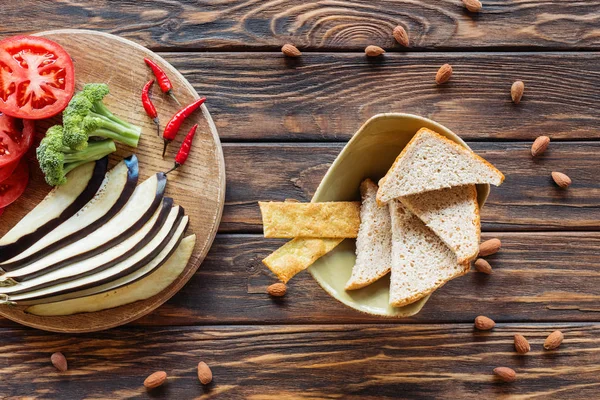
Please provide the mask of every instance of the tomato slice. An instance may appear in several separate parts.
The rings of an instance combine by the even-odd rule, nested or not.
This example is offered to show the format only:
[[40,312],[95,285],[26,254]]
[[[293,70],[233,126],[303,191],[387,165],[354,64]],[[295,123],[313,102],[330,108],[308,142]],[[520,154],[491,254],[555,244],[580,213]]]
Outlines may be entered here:
[[3,208],[11,204],[19,198],[25,190],[29,180],[29,171],[28,164],[26,159],[22,159],[14,173],[6,180],[0,183],[0,208]]
[[19,164],[19,160],[16,161],[11,163],[1,168],[0,169],[0,183],[2,182],[12,175],[12,174],[18,165]]
[[33,121],[16,119],[0,113],[0,168],[4,168],[13,163],[17,164],[19,159],[24,155],[31,146],[34,140],[35,132],[35,126]]
[[45,38],[32,36],[15,36],[0,41],[0,112],[14,117],[26,119],[41,119],[53,116],[65,109],[74,93],[74,69],[72,61],[68,53],[58,44]]

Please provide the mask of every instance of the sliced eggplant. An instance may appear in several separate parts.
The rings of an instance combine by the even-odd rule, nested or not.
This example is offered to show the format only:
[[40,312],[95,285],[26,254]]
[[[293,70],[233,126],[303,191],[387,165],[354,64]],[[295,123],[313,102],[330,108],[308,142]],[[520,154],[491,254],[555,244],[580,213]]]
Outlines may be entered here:
[[85,164],[73,170],[67,175],[68,183],[64,185],[55,187],[44,199],[15,226],[0,239],[0,262],[11,259],[25,250],[72,216],[87,204],[95,195],[103,182],[108,166],[108,156],[103,159]]
[[64,247],[90,234],[102,226],[122,209],[128,201],[135,189],[138,179],[138,159],[133,155],[116,166],[106,174],[101,186],[92,199],[74,215],[39,240],[34,244],[16,256],[0,264],[0,269],[4,271],[13,271],[26,266],[42,258],[48,254]]
[[57,285],[13,296],[9,296],[8,301],[22,305],[29,305],[53,302],[92,295],[114,289],[131,283],[142,278],[161,266],[171,255],[175,251],[184,235],[188,224],[188,217],[184,216],[179,223],[170,229],[165,225],[157,235],[145,246],[139,251],[124,261],[105,270],[86,277],[80,278]]
[[166,185],[166,178],[164,174],[160,173],[149,178],[136,188],[133,194],[125,206],[108,222],[87,236],[44,257],[28,265],[6,273],[0,277],[0,285],[6,285],[10,283],[27,281],[61,268],[97,255],[124,241],[142,228],[154,214],[162,201]]
[[186,267],[193,252],[196,238],[192,235],[183,239],[177,249],[165,263],[153,273],[140,280],[114,290],[90,296],[52,303],[35,305],[27,308],[24,312],[40,316],[48,316],[69,315],[86,312],[94,312],[117,307],[138,301],[147,299],[163,291],[179,277]]
[[154,216],[136,233],[120,244],[98,255],[21,283],[8,287],[0,288],[0,295],[14,295],[54,286],[80,278],[92,275],[112,267],[127,259],[152,240],[164,226],[171,227],[178,224],[183,216],[182,208],[178,207],[166,207],[172,203],[165,202],[163,207],[157,210]]

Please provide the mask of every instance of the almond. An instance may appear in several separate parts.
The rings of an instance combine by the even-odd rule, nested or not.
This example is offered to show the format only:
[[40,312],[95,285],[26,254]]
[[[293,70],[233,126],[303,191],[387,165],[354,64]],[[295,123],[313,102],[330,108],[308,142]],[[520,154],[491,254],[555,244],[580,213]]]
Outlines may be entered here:
[[54,367],[61,372],[63,372],[67,371],[68,367],[67,361],[64,355],[60,352],[56,352],[51,355],[51,361]]
[[267,291],[270,296],[277,297],[281,297],[285,295],[287,290],[286,285],[283,283],[279,282],[271,285],[267,288]]
[[466,8],[471,12],[478,12],[480,11],[482,7],[482,3],[478,0],[463,0],[463,3]]
[[497,253],[500,249],[501,247],[501,243],[500,239],[495,238],[483,242],[480,244],[479,257],[483,257]]
[[474,322],[475,327],[479,330],[483,330],[484,331],[493,329],[495,325],[495,322],[491,319],[485,316],[477,316]]
[[554,181],[559,187],[564,189],[568,188],[571,184],[572,182],[570,178],[565,174],[560,172],[552,172],[551,174]]
[[514,337],[514,346],[517,353],[521,354],[525,354],[529,352],[530,350],[530,345],[526,338],[523,335],[519,334],[515,334]]
[[532,144],[531,151],[532,156],[537,156],[543,153],[548,147],[550,142],[550,138],[547,136],[539,136],[539,137],[535,139],[534,143]]
[[157,371],[152,374],[146,378],[144,382],[144,386],[149,389],[151,389],[155,388],[164,384],[167,378],[167,375],[165,371]]
[[448,64],[444,64],[444,65],[440,67],[436,75],[435,80],[438,85],[444,83],[448,81],[452,75],[453,71],[452,66]]
[[477,271],[487,274],[492,274],[493,272],[491,265],[485,260],[480,258],[481,259],[477,259],[474,263],[474,266]]
[[393,32],[393,36],[397,42],[401,45],[405,47],[409,47],[409,39],[408,35],[406,31],[402,26],[399,25],[394,28]]
[[288,57],[297,57],[301,56],[302,53],[293,45],[288,43],[283,46],[281,50],[284,55]]
[[546,338],[546,339],[543,346],[546,350],[552,350],[558,348],[564,340],[564,336],[562,332],[558,330],[557,330],[553,332]]
[[513,369],[506,367],[498,367],[493,370],[495,375],[499,377],[502,380],[506,382],[513,382],[516,378],[516,373]]
[[521,81],[516,81],[512,84],[511,89],[511,96],[512,100],[515,104],[519,104],[523,95],[525,86],[523,82]]
[[198,377],[200,381],[203,385],[205,385],[209,384],[212,380],[212,372],[208,365],[204,362],[203,361],[198,363]]
[[370,57],[376,57],[381,55],[385,53],[385,50],[378,46],[372,45],[370,45],[365,48],[365,54]]

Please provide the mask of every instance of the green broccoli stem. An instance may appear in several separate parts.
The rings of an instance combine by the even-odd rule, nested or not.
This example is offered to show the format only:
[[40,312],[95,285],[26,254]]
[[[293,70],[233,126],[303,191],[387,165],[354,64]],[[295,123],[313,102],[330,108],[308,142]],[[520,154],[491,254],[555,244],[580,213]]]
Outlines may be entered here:
[[101,115],[107,118],[132,130],[137,130],[141,131],[141,128],[128,122],[121,119],[116,116],[105,106],[103,102],[99,101],[93,103],[93,108],[92,112],[96,114]]
[[141,134],[141,127],[135,127],[131,128],[121,123],[124,121],[116,122],[103,115],[92,112],[88,116],[97,118],[100,122],[100,127],[89,134],[89,136],[98,136],[108,138],[132,147],[137,147]]
[[80,151],[75,151],[68,149],[64,154],[64,173],[65,175],[79,166],[89,162],[99,160],[108,155],[116,151],[116,144],[111,140],[105,140],[101,141],[89,142],[87,149]]

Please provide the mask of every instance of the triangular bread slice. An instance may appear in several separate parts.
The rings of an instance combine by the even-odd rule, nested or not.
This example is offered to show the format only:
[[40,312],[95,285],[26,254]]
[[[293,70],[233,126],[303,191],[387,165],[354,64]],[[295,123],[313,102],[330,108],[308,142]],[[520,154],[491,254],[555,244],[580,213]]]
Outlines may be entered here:
[[392,262],[390,286],[390,305],[398,307],[410,304],[430,294],[450,280],[467,273],[469,269],[469,263],[459,264],[455,255],[450,248],[443,243],[435,233],[425,226],[423,222],[402,205],[400,201],[395,200],[389,203],[392,226]]
[[376,201],[377,185],[368,178],[360,186],[362,202],[360,210],[360,225],[356,241],[356,261],[350,278],[346,285],[346,290],[358,289],[369,285],[387,274],[391,268],[391,223],[388,205],[378,206]]
[[400,198],[401,202],[414,214],[420,218],[428,227],[436,233],[439,237],[456,255],[459,263],[470,261],[477,256],[479,250],[480,232],[480,214],[477,198],[476,185],[464,185],[416,194]]
[[421,128],[402,151],[386,174],[379,182],[379,187],[377,199],[380,204],[385,203],[393,199],[418,193],[469,184],[492,184],[498,186],[504,181],[504,175],[491,164],[471,151],[439,134],[426,128]]

